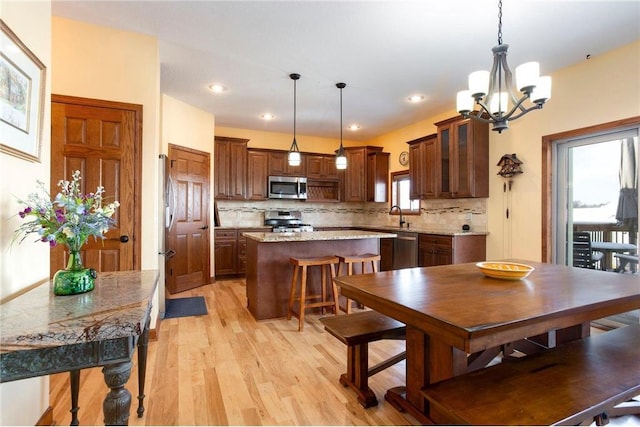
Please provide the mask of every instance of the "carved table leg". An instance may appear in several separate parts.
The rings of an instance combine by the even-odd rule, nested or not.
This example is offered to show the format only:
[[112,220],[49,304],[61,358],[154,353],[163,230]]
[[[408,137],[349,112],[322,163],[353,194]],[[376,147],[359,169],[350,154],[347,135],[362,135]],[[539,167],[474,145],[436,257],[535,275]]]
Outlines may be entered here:
[[79,421],[77,415],[79,409],[78,405],[79,389],[80,374],[80,370],[72,370],[70,373],[71,402],[72,406],[70,411],[72,416],[70,426],[79,426]]
[[111,389],[105,398],[103,405],[103,412],[105,425],[128,425],[129,416],[131,404],[131,393],[124,387],[130,376],[132,362],[129,361],[121,363],[106,365],[102,368],[106,384]]
[[148,348],[149,330],[149,319],[143,332],[138,342],[138,374],[139,392],[138,397],[139,405],[137,410],[137,414],[139,418],[143,416],[145,410],[144,403],[145,393],[144,395],[146,372],[147,352]]

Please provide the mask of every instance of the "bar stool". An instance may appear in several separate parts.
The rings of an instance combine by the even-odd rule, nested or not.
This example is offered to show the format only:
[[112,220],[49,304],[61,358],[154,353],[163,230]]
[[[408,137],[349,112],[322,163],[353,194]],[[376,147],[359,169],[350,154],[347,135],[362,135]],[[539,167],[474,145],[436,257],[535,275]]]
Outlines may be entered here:
[[[371,272],[375,273],[378,272],[378,263],[382,257],[378,254],[367,253],[360,255],[348,255],[346,256],[338,255],[339,264],[337,276],[342,270],[342,265],[347,266],[347,275],[353,275],[353,268],[354,264],[360,264],[361,268],[360,272],[364,275],[366,266],[370,263],[371,267]],[[351,300],[347,297],[346,306],[343,310],[348,314],[351,312]]]
[[[289,301],[288,307],[287,320],[290,320],[292,315],[298,317],[298,330],[303,331],[305,310],[311,308],[322,307],[324,313],[324,307],[333,307],[334,313],[337,315],[339,311],[338,290],[333,280],[335,276],[335,266],[338,262],[338,257],[334,256],[324,256],[326,257],[304,258],[290,258],[290,262],[293,266],[293,273]],[[320,267],[321,275],[321,294],[315,294],[307,295],[307,268],[316,266]],[[327,285],[330,283],[331,288],[332,300],[327,300]],[[295,300],[299,301],[299,312],[297,316],[293,309]],[[299,275],[300,277],[300,294],[296,295]],[[321,300],[317,302],[307,303],[306,300]],[[327,283],[327,269],[329,273],[329,283]]]

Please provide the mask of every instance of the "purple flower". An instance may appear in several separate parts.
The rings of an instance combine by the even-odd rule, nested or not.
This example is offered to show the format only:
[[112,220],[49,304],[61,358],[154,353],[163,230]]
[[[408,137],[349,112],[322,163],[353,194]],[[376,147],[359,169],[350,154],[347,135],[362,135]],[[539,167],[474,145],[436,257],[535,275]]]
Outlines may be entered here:
[[55,210],[56,219],[58,222],[59,223],[63,223],[65,222],[65,218],[64,213],[62,210],[58,209]]
[[26,207],[23,211],[19,212],[19,216],[22,218],[26,218],[24,217],[29,214],[32,210],[31,207]]

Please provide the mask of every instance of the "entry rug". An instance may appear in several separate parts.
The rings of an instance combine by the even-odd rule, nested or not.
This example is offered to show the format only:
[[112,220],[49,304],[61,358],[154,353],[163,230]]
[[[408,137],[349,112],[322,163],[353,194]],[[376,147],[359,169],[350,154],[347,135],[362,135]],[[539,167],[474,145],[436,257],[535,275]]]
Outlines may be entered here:
[[165,318],[173,318],[204,315],[208,313],[204,297],[200,296],[195,297],[170,299],[166,300]]

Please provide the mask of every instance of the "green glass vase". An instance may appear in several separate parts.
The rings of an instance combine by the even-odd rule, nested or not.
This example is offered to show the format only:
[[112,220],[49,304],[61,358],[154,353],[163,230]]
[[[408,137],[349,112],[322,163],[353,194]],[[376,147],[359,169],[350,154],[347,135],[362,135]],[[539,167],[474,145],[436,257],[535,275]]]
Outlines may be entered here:
[[95,279],[97,276],[96,270],[89,268],[84,268],[81,258],[79,250],[75,250],[69,249],[69,257],[66,269],[57,271],[53,277],[54,285],[53,291],[55,295],[73,295],[88,292],[93,290],[95,286]]

